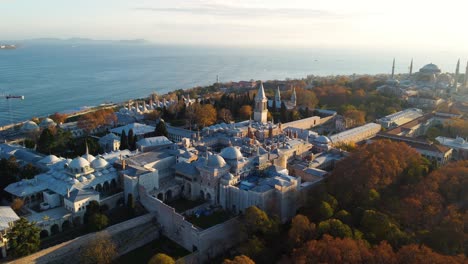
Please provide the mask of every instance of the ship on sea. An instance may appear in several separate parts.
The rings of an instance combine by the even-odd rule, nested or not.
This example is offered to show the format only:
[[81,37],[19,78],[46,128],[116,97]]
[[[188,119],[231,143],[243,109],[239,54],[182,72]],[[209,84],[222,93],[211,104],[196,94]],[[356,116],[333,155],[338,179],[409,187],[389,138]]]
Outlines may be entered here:
[[0,44],[0,49],[16,49],[17,47],[16,45],[10,44],[8,45]]

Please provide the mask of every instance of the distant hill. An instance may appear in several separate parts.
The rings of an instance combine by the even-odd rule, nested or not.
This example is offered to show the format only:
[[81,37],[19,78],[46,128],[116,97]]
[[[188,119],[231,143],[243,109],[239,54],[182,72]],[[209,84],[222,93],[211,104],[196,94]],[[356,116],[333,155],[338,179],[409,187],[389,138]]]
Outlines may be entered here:
[[98,40],[86,38],[70,38],[66,39],[54,38],[38,38],[36,39],[32,39],[20,41],[21,43],[36,44],[34,43],[41,44],[69,44],[73,45],[96,44],[110,44],[114,43],[131,44],[140,44],[138,45],[146,44],[150,44],[150,42],[144,39],[117,40]]

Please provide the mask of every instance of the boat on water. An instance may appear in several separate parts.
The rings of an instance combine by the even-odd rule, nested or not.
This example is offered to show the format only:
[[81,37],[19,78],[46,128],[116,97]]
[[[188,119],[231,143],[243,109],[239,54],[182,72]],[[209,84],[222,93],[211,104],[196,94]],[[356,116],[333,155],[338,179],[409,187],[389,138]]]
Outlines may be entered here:
[[6,45],[0,44],[0,49],[6,49],[4,50],[11,49],[15,49],[18,47],[15,45]]
[[6,95],[5,98],[8,99],[19,99],[24,100],[24,96],[14,95]]

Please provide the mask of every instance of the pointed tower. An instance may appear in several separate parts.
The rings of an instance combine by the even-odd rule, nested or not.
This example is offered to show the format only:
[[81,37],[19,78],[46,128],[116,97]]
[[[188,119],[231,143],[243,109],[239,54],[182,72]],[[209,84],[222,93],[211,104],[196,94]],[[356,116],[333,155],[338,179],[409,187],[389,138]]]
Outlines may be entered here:
[[411,59],[411,61],[409,71],[409,75],[411,78],[413,71],[413,59]]
[[297,99],[295,88],[293,85],[293,89],[291,97],[291,104],[295,107],[296,107]]
[[263,84],[264,83],[260,82],[258,92],[255,98],[255,99],[254,120],[261,123],[266,123],[267,121],[267,111],[268,113],[267,106],[267,99],[265,95]]
[[395,57],[393,60],[392,70],[391,79],[394,79],[395,67]]
[[460,58],[457,63],[455,72],[454,83],[453,87],[455,92],[458,92],[458,83],[460,68]]
[[467,63],[464,79],[464,88],[467,89],[468,89],[468,60]]
[[281,104],[281,96],[279,86],[277,86],[277,90],[275,94],[275,100],[274,98],[275,102],[276,108],[280,108]]

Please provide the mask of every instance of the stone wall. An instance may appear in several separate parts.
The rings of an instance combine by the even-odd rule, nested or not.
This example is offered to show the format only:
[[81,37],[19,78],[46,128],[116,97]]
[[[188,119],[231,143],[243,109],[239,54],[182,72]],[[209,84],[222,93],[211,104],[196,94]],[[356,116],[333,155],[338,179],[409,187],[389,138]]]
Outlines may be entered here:
[[100,203],[101,205],[106,204],[109,208],[110,209],[114,208],[118,206],[118,203],[120,199],[124,198],[124,194],[123,192],[119,192],[119,193],[112,195],[101,200],[100,199]]
[[48,264],[63,263],[72,264],[79,263],[80,259],[80,251],[84,249],[86,245],[90,243],[100,233],[105,232],[110,234],[117,247],[117,249],[119,256],[144,245],[158,238],[159,236],[159,230],[155,221],[155,216],[152,214],[148,214],[117,224],[108,228],[101,232],[88,234],[60,244],[43,250],[23,258],[11,262],[9,263],[24,264],[34,263],[39,264]]
[[191,263],[204,263],[214,257],[223,253],[228,249],[234,246],[244,239],[239,232],[239,221],[237,217],[229,220],[225,222],[203,230],[197,227],[185,220],[184,216],[176,212],[175,209],[165,204],[159,200],[147,194],[145,188],[139,185],[140,195],[140,201],[147,210],[155,214],[158,222],[161,226],[163,234],[172,240],[191,252],[198,252],[197,257],[198,262]]

